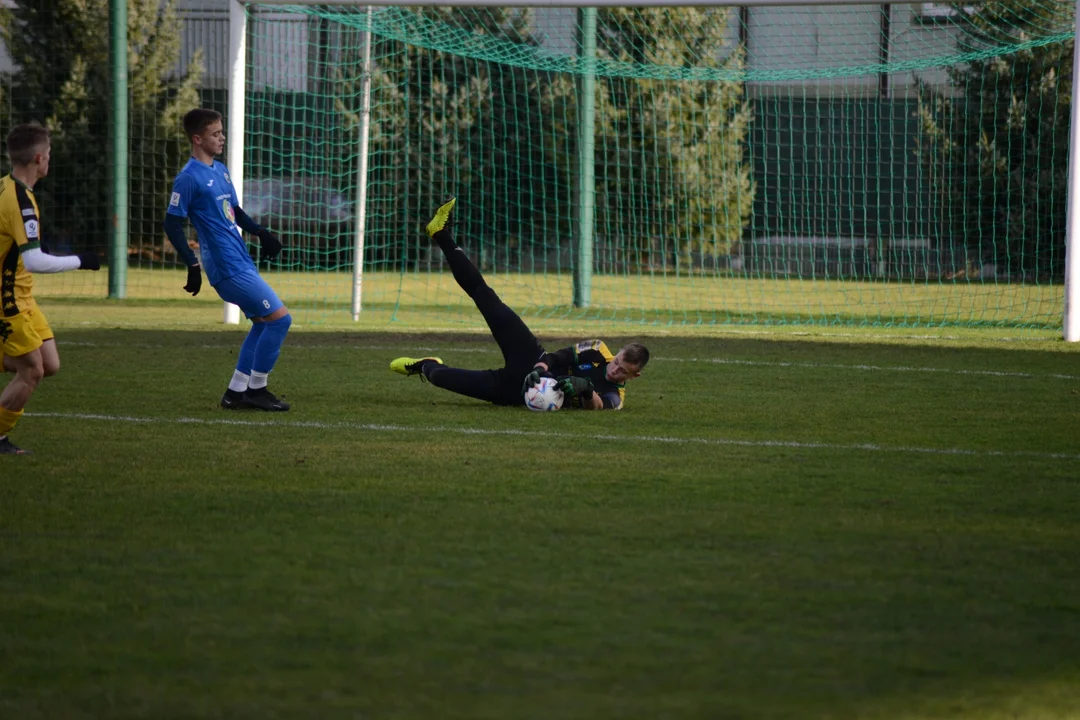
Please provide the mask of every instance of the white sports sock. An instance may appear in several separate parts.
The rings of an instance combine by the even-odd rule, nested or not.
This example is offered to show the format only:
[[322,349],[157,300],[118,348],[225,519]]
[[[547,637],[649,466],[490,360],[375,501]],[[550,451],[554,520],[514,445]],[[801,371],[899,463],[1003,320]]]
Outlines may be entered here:
[[267,387],[268,373],[263,373],[252,371],[248,385],[248,389],[261,389]]
[[228,389],[237,392],[244,392],[249,386],[250,376],[241,372],[236,370],[228,386]]

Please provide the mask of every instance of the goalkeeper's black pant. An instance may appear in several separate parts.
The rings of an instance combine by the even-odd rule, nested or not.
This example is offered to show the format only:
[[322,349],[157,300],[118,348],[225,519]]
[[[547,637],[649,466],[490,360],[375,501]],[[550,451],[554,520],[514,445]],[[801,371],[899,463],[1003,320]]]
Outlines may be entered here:
[[449,230],[443,230],[435,234],[434,238],[445,256],[457,283],[472,299],[484,318],[503,355],[504,367],[492,370],[467,370],[428,362],[424,367],[424,375],[433,385],[459,394],[500,405],[523,405],[521,388],[525,377],[545,353],[539,341],[516,313],[504,303],[486,283],[482,275],[463,250],[456,245]]

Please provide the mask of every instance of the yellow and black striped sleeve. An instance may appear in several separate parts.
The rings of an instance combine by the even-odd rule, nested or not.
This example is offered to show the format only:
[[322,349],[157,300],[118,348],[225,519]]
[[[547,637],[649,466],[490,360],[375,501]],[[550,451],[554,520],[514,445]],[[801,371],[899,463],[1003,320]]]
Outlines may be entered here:
[[26,187],[9,175],[0,179],[0,305],[5,316],[12,316],[19,313],[18,301],[22,298],[29,297],[31,286],[30,275],[21,262],[21,254],[40,246],[40,229],[37,206],[32,194]]
[[25,186],[9,178],[5,178],[5,192],[0,195],[0,212],[3,216],[3,226],[13,239],[20,253],[39,248],[41,244],[41,233],[39,213],[34,196]]
[[575,364],[599,361],[606,364],[615,358],[602,340],[595,339],[577,343],[574,347],[574,360]]

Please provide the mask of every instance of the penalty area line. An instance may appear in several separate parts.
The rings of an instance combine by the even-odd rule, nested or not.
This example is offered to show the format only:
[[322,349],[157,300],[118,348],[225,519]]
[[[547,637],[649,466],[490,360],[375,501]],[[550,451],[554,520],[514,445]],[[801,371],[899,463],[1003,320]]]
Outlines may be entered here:
[[300,429],[343,430],[366,432],[415,432],[456,434],[469,436],[526,437],[644,443],[725,447],[776,448],[799,450],[829,450],[976,457],[1018,457],[1048,459],[1080,460],[1080,454],[1027,451],[1006,451],[906,446],[891,446],[868,443],[845,444],[808,441],[746,440],[731,438],[686,437],[641,435],[584,434],[537,430],[491,429],[444,426],[415,426],[369,423],[312,421],[259,421],[255,420],[182,417],[171,418],[82,413],[36,412],[26,413],[26,417],[91,421],[128,424],[156,424],[287,428]]

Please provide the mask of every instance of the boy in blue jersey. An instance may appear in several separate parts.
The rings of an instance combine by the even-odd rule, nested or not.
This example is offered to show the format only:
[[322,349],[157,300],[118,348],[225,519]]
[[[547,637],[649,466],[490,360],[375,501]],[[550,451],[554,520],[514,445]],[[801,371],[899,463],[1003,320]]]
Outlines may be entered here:
[[[167,236],[188,268],[187,284],[183,288],[194,296],[201,290],[203,268],[211,285],[222,299],[238,306],[252,322],[252,327],[242,344],[233,377],[221,400],[224,409],[255,409],[267,411],[288,411],[290,405],[274,396],[267,388],[267,376],[274,366],[291,323],[289,312],[272,288],[260,277],[239,229],[259,237],[263,259],[272,259],[281,251],[281,243],[271,231],[258,225],[241,209],[226,166],[214,159],[223,151],[225,139],[221,114],[214,110],[199,108],[188,111],[183,120],[184,129],[192,143],[192,157],[176,177],[164,224]],[[183,218],[189,218],[197,231],[202,264],[189,247],[184,232]]]

